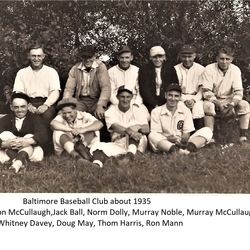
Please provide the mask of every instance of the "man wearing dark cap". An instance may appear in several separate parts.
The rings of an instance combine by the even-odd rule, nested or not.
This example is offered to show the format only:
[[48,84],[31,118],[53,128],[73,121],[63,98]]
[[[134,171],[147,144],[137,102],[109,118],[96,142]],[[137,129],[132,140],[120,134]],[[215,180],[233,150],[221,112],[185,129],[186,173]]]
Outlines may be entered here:
[[190,138],[190,134],[194,129],[194,125],[193,123],[191,111],[184,106],[179,103],[181,99],[181,87],[177,84],[169,84],[166,89],[165,95],[166,103],[152,110],[151,115],[151,131],[148,137],[149,141],[149,144],[154,152],[170,152],[168,153],[178,152],[182,154],[188,154],[191,152],[195,152],[198,148],[202,147],[211,140],[213,134],[211,129],[207,127],[204,127],[196,131]]
[[11,97],[11,102],[10,106],[12,113],[5,116],[0,119],[0,159],[3,164],[6,161],[11,161],[12,165],[11,165],[10,169],[14,169],[17,174],[20,168],[23,168],[27,160],[34,161],[41,161],[43,158],[43,151],[41,147],[45,145],[48,139],[48,134],[44,122],[39,115],[32,113],[28,111],[28,107],[30,99],[26,94],[20,93],[14,93]]
[[139,69],[139,81],[138,79],[140,95],[143,99],[143,102],[147,108],[150,113],[155,107],[165,104],[164,92],[168,84],[173,83],[178,83],[178,79],[174,67],[170,65],[168,61],[166,61],[166,54],[164,49],[160,46],[155,46],[150,49],[150,62]]
[[77,106],[78,102],[76,98],[68,97],[70,98],[65,98],[58,103],[57,107],[60,111],[56,117],[52,120],[51,125],[53,131],[53,139],[54,147],[56,155],[60,155],[64,150],[72,156],[76,160],[77,166],[93,166],[93,164],[97,164],[98,166],[102,167],[105,159],[104,154],[101,152],[96,151],[92,153],[93,157],[91,157],[90,152],[91,147],[96,143],[100,141],[99,132],[103,125],[101,121],[100,121],[90,114],[86,112],[77,110]]
[[187,44],[183,45],[180,51],[179,56],[181,63],[177,64],[175,68],[182,91],[182,95],[181,100],[191,110],[195,128],[197,130],[203,127],[205,122],[203,120],[204,114],[202,96],[202,75],[204,71],[204,67],[193,60],[196,58],[196,48],[192,45]]
[[139,92],[138,78],[138,74],[139,68],[136,66],[131,64],[131,63],[133,59],[133,55],[131,49],[127,46],[122,46],[117,53],[117,59],[119,63],[108,70],[109,76],[110,76],[111,88],[111,93],[110,102],[113,104],[118,104],[117,93],[118,88],[123,85],[133,90],[133,97],[131,103],[133,105],[134,105],[138,106],[145,115],[149,118],[149,114],[147,109],[143,102]]
[[109,156],[113,155],[113,156],[121,154],[126,155],[124,159],[126,161],[132,161],[137,151],[137,149],[142,152],[146,151],[147,143],[147,139],[145,135],[149,133],[149,126],[147,121],[147,117],[142,113],[138,107],[133,105],[131,107],[131,103],[133,96],[133,90],[123,85],[118,88],[117,93],[118,104],[114,105],[110,105],[109,109],[105,113],[105,119],[109,130],[111,134],[111,139],[112,143],[108,143],[104,144],[104,148],[100,148],[105,154]]
[[85,46],[80,50],[80,54],[82,61],[74,65],[70,70],[68,79],[66,83],[65,89],[63,94],[63,98],[74,97],[78,100],[77,110],[89,112],[98,119],[104,119],[104,113],[107,107],[111,92],[110,82],[108,72],[106,66],[98,59],[96,59],[95,50],[90,46]]

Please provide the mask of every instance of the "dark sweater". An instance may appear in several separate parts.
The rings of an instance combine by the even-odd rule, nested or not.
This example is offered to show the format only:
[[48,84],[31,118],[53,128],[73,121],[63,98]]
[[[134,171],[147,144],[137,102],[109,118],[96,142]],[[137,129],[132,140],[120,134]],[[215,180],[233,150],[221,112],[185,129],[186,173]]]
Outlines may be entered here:
[[[13,133],[15,135],[19,137],[23,137],[27,134],[34,134],[33,139],[36,141],[37,145],[44,146],[48,140],[48,136],[46,128],[42,119],[39,115],[28,112],[24,120],[21,128],[20,131],[17,130],[15,124],[15,118],[13,113],[9,114],[8,114],[0,119],[0,134],[4,131],[9,131]],[[0,139],[0,147],[2,142]]]
[[150,62],[139,69],[139,89],[141,97],[143,98],[143,102],[148,109],[149,113],[150,112],[158,105],[158,106],[162,105],[166,103],[165,94],[166,87],[171,83],[178,83],[178,78],[175,70],[173,66],[171,66],[168,62],[164,62],[161,71],[162,84],[160,90],[160,94],[158,97],[156,94],[156,74],[154,65],[150,60]]

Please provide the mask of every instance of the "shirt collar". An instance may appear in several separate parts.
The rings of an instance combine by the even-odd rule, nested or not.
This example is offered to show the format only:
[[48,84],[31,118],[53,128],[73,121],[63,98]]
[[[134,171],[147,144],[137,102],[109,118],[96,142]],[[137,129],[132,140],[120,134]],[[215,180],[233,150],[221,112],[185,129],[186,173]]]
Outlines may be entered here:
[[[91,69],[94,69],[98,67],[99,66],[96,61],[94,61],[91,67]],[[81,62],[78,67],[78,69],[83,70],[87,68],[82,64],[84,63]]]
[[119,70],[123,72],[129,71],[131,68],[131,64],[128,69],[125,70],[119,67],[119,64],[116,65],[118,69]]
[[[172,116],[172,114],[167,108],[165,103],[162,107],[160,115],[161,114],[162,115],[166,115],[164,114],[171,116]],[[178,102],[176,113],[175,111],[175,115],[177,113],[183,114],[184,113],[180,105],[179,104]]]
[[194,66],[194,62],[193,64],[189,69],[185,67],[184,67],[183,63],[181,63],[181,67],[185,70],[187,71],[193,68]]
[[[221,74],[224,74],[223,72],[219,67],[218,63],[215,63],[216,66],[218,70]],[[231,68],[231,64],[229,64],[227,71],[225,73],[227,73]]]

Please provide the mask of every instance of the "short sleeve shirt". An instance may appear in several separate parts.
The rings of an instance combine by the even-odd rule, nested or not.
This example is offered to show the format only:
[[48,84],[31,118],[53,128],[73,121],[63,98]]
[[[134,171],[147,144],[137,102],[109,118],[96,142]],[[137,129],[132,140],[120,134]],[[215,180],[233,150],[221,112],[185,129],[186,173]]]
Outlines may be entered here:
[[48,66],[44,65],[43,66],[39,71],[34,71],[30,66],[19,70],[16,76],[14,84],[14,88],[13,91],[20,92],[22,92],[33,98],[37,97],[41,97],[45,98],[48,97],[53,90],[61,90],[59,76],[56,70]]

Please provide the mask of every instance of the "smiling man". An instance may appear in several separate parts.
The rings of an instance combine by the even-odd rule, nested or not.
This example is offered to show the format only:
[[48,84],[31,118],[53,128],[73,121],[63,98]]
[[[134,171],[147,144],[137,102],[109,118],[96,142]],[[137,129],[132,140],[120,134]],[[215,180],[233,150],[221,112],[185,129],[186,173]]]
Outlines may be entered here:
[[24,167],[26,161],[41,161],[43,158],[43,151],[41,146],[44,146],[48,139],[48,137],[44,122],[39,116],[28,111],[30,99],[26,94],[20,93],[14,93],[11,97],[11,104],[10,106],[12,113],[5,116],[0,119],[0,153],[1,155],[0,160],[2,163],[6,161],[10,160],[11,165],[10,169],[14,169],[16,173],[20,170],[19,169]]
[[103,125],[100,121],[89,113],[77,110],[77,106],[78,102],[77,99],[70,97],[62,100],[58,103],[57,107],[60,111],[56,117],[51,121],[51,126],[54,132],[53,137],[54,147],[56,155],[61,155],[64,150],[76,160],[76,165],[79,166],[92,167],[94,163],[102,168],[105,158],[103,153],[98,151],[93,152],[92,157],[90,151],[91,147],[96,143],[100,141],[99,132]]
[[164,92],[168,84],[173,83],[178,83],[178,79],[174,67],[170,65],[167,60],[165,50],[160,46],[155,46],[150,49],[149,55],[150,53],[150,59],[149,63],[143,66],[139,70],[139,81],[138,79],[140,95],[143,99],[143,102],[147,108],[150,113],[155,107],[165,104]]
[[212,132],[210,128],[206,127],[202,128],[198,130],[190,137],[190,132],[194,131],[194,127],[192,118],[191,111],[184,106],[179,104],[179,102],[181,99],[181,87],[177,84],[171,84],[166,87],[165,97],[166,103],[152,110],[151,115],[151,131],[148,137],[149,141],[149,144],[154,152],[165,152],[172,153],[177,152],[183,154],[188,154],[191,152],[195,152],[199,148],[203,147],[211,140],[212,136]]
[[110,77],[111,87],[111,93],[110,102],[113,104],[118,104],[117,93],[118,88],[123,85],[133,90],[133,97],[131,101],[131,105],[137,105],[149,120],[149,114],[147,109],[143,103],[142,102],[142,98],[140,95],[139,91],[138,78],[138,73],[139,69],[137,66],[130,64],[133,60],[133,55],[131,49],[127,46],[122,46],[117,53],[117,56],[118,64],[110,68],[108,71]]
[[131,102],[133,97],[133,90],[123,85],[118,88],[117,93],[118,104],[110,106],[108,110],[105,113],[105,119],[109,130],[111,134],[111,139],[112,143],[109,143],[103,150],[105,154],[109,156],[114,155],[125,154],[124,162],[133,161],[135,155],[137,151],[137,149],[142,152],[145,152],[147,145],[147,139],[145,135],[149,133],[149,126],[147,121],[147,117],[143,114],[137,106],[131,106]]
[[204,123],[203,119],[204,115],[202,96],[202,75],[204,71],[204,67],[194,61],[196,57],[196,48],[192,45],[187,44],[183,45],[180,51],[179,56],[181,63],[177,64],[175,67],[180,85],[182,89],[182,94],[181,101],[183,101],[187,107],[191,110],[195,127],[196,131],[197,130],[203,127]]
[[56,110],[54,105],[58,99],[60,90],[61,90],[59,76],[56,70],[50,67],[43,64],[43,60],[45,59],[45,56],[43,48],[40,44],[33,44],[29,49],[28,58],[31,65],[18,71],[15,79],[13,91],[27,94],[30,98],[30,102],[28,108],[30,112],[35,113],[41,116],[44,121],[49,134],[52,136],[52,132],[50,128],[50,121],[54,118],[56,114]]
[[250,111],[248,101],[242,100],[243,96],[243,89],[240,69],[236,65],[232,64],[233,58],[233,50],[228,47],[224,47],[218,51],[216,59],[216,63],[209,64],[205,69],[203,76],[203,96],[205,100],[204,103],[204,109],[205,115],[204,120],[205,126],[210,127],[212,131],[214,128],[214,117],[216,114],[222,117],[227,117],[236,115],[239,119],[240,132],[240,136],[239,141],[243,142],[247,140],[246,134],[247,134],[249,123],[249,113]]

